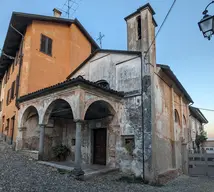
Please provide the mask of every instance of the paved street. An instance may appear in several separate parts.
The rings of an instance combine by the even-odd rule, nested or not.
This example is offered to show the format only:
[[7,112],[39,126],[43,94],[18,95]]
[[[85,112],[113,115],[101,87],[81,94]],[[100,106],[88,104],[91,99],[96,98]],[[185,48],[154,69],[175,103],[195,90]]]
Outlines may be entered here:
[[74,192],[78,191],[79,192],[87,191],[94,192],[98,191],[101,192],[116,192],[135,191],[144,192],[142,191],[151,192],[194,192],[210,192],[214,191],[214,179],[200,178],[191,178],[184,176],[181,177],[163,187],[154,187],[146,185],[136,184],[131,184],[120,182],[115,180],[121,177],[119,173],[113,173],[105,176],[101,176],[92,180],[88,181],[77,181],[70,177],[66,174],[62,174],[58,173],[55,169],[39,164],[11,150],[6,144],[0,143],[0,171],[0,191],[7,192],[25,192],[23,191],[32,192],[54,191],[61,192],[70,191]]

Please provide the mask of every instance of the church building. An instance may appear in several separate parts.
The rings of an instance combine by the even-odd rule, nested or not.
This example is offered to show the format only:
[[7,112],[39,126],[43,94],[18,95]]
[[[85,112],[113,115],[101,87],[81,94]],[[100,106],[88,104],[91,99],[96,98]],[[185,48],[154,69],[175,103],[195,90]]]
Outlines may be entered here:
[[62,82],[25,95],[19,98],[20,108],[18,118],[18,132],[16,144],[16,150],[30,149],[28,151],[38,151],[38,158],[47,161],[53,158],[52,147],[62,144],[67,146],[71,151],[70,159],[75,162],[75,170],[78,175],[85,174],[82,170],[82,164],[97,164],[120,169],[124,172],[128,172],[150,180],[155,180],[163,175],[178,174],[184,170],[183,150],[187,150],[189,129],[189,105],[194,102],[168,65],[156,64],[155,29],[157,25],[154,18],[155,13],[150,4],[146,4],[125,18],[127,25],[128,43],[127,50],[112,50],[98,49],[94,51]]

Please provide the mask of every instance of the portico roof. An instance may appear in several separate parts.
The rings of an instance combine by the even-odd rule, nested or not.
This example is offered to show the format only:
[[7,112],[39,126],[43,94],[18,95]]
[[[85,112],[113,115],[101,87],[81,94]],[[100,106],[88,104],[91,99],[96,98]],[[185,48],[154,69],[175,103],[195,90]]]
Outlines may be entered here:
[[100,90],[104,91],[117,96],[122,97],[124,96],[124,94],[123,92],[119,92],[115,90],[108,88],[104,87],[100,85],[95,82],[90,81],[85,79],[81,76],[76,77],[78,78],[69,79],[65,81],[49,87],[42,89],[39,90],[28,94],[20,97],[17,101],[21,103],[35,98],[42,96],[48,95],[55,92],[62,90],[79,85],[86,85],[97,89]]

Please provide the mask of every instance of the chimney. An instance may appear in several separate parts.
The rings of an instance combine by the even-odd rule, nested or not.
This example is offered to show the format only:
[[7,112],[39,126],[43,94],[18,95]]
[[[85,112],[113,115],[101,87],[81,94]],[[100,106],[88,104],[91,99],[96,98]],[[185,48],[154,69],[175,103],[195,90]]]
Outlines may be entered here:
[[62,12],[55,8],[54,7],[53,12],[55,17],[61,17]]

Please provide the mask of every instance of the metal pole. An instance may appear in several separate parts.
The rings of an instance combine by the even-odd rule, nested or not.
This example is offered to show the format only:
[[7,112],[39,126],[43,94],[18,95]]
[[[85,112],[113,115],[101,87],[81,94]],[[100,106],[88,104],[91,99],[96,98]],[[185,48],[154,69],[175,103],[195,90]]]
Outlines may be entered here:
[[203,13],[205,16],[208,12],[208,10],[207,10],[210,5],[214,3],[214,1],[213,1],[208,4],[203,12]]
[[145,181],[145,156],[144,158],[145,154],[145,150],[144,147],[145,149],[144,133],[144,103],[143,99],[144,101],[143,97],[144,99],[143,94],[143,83],[144,85],[143,81],[144,83],[143,79],[144,75],[143,77],[143,60],[141,55],[141,109],[142,123],[141,121],[142,125],[142,150],[143,156],[142,154],[143,162],[143,181]]

